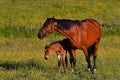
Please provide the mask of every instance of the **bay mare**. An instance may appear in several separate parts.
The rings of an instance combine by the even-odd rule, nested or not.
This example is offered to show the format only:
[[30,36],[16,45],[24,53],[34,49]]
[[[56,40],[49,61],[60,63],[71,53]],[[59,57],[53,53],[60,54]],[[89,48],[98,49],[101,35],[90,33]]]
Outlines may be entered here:
[[[42,39],[49,34],[55,31],[57,31],[65,36],[69,39],[72,46],[72,49],[71,49],[74,59],[74,64],[75,62],[74,67],[76,64],[76,56],[75,49],[78,49],[83,50],[86,60],[87,64],[87,70],[93,72],[91,73],[95,73],[96,71],[96,62],[97,54],[98,46],[101,36],[101,30],[99,22],[93,19],[89,19],[81,20],[82,21],[78,20],[62,19],[57,19],[53,17],[51,18],[47,18],[43,25],[40,29],[38,35],[39,38]],[[94,62],[92,67],[92,64],[91,66],[90,58],[91,55],[93,55]],[[76,71],[75,69],[74,72]]]

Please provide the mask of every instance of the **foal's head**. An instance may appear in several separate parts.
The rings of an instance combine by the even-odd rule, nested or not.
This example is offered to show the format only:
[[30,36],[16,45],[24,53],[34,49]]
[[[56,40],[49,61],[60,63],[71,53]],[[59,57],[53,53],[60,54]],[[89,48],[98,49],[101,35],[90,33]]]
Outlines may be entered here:
[[45,48],[45,52],[44,59],[45,57],[46,61],[51,53],[51,51],[49,47],[49,46],[46,45]]
[[55,31],[56,27],[57,27],[57,23],[55,18],[53,17],[51,18],[47,18],[47,19],[43,25],[43,26],[39,31],[38,36],[41,40],[43,38],[54,31]]

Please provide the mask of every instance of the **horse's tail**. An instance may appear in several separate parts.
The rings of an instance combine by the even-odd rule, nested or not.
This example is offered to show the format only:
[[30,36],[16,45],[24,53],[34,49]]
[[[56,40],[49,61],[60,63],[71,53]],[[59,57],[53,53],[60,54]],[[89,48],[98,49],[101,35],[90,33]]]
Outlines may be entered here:
[[93,54],[95,51],[95,44],[91,45],[93,46],[88,47],[88,51],[89,55],[93,55]]

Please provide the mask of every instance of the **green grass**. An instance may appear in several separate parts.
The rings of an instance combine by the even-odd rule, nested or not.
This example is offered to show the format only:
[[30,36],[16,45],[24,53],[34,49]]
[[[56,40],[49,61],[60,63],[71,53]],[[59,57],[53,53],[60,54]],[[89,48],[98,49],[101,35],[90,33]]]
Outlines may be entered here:
[[55,16],[56,18],[60,18],[77,19],[81,19],[79,20],[86,18],[94,18],[98,20],[103,23],[107,22],[118,21],[120,19],[119,14],[119,0],[110,0],[112,1],[106,0],[107,1],[101,0],[97,0],[99,1],[93,0],[92,2],[87,0],[77,0],[79,1],[65,0],[66,1],[60,0],[59,2],[56,0],[48,1],[50,0],[45,1],[37,0],[33,1],[33,0],[26,1],[28,0],[1,0],[0,3],[0,18],[1,18],[0,22],[2,25],[9,26],[9,25],[16,26],[30,26],[32,23],[33,27],[34,25],[38,25],[43,23],[47,15],[48,17]]
[[[120,12],[119,6],[120,7],[119,3],[120,4],[119,0],[96,0],[91,1],[87,0],[80,0],[76,1],[70,0],[59,0],[61,1],[53,0],[49,1],[49,0],[44,1],[42,0],[5,0],[1,0],[0,3],[0,37],[21,37],[36,37],[37,33],[39,30],[39,29],[43,24],[46,19],[46,16],[49,17],[55,16],[55,18],[66,19],[64,18],[71,19],[76,19],[81,20],[87,18],[93,18],[99,21],[102,26],[105,27],[109,28],[111,26],[115,27],[119,27],[120,26],[119,24],[120,16],[119,18]],[[120,32],[119,28],[117,31]]]
[[[120,49],[120,26],[119,22],[120,18],[120,1],[118,0],[91,0],[93,1],[85,0],[52,0],[19,0],[0,0],[0,80],[119,80],[120,78],[119,74],[120,70],[120,53],[119,55]],[[70,19],[77,19],[81,20],[87,18],[93,18],[99,21],[102,26],[102,37],[99,48],[98,52],[97,63],[97,73],[93,74],[85,72],[85,71],[87,64],[83,53],[81,50],[77,50],[77,74],[75,74],[71,73],[70,65],[69,63],[68,69],[66,74],[58,73],[57,68],[57,60],[56,55],[57,54],[53,53],[48,60],[44,60],[44,48],[46,44],[49,44],[55,41],[63,39],[64,38],[66,38],[57,32],[55,32],[51,34],[45,38],[41,40],[38,39],[37,36],[39,29],[43,24],[46,18],[46,16],[49,17],[55,16],[55,18],[59,18],[61,19],[65,18]],[[61,73],[63,69],[61,66]]]
[[[23,38],[16,38],[12,39],[4,38],[0,38],[0,46],[1,44],[0,51],[0,74],[0,79],[3,80],[45,80],[68,80],[74,80],[72,79],[79,80],[79,79],[86,80],[92,80],[90,79],[97,80],[119,80],[120,78],[119,74],[120,70],[119,66],[120,64],[120,59],[119,61],[120,56],[119,51],[120,53],[120,41],[119,43],[120,37],[118,36],[113,36],[109,37],[103,37],[101,40],[99,47],[97,61],[97,73],[95,74],[93,74],[86,72],[85,71],[87,64],[83,53],[81,50],[77,50],[77,74],[75,74],[71,73],[70,64],[68,66],[67,73],[63,74],[62,73],[58,73],[57,68],[57,58],[55,53],[53,53],[47,61],[44,58],[44,46],[47,44],[51,44],[49,43],[53,42],[57,40],[60,40],[65,37],[54,37],[55,40],[52,40],[54,39],[49,37],[42,39],[44,40],[40,40],[36,38],[27,38],[29,39]],[[63,72],[63,69],[61,65],[61,72]],[[68,56],[69,58],[69,55]],[[91,59],[92,61],[92,58]]]

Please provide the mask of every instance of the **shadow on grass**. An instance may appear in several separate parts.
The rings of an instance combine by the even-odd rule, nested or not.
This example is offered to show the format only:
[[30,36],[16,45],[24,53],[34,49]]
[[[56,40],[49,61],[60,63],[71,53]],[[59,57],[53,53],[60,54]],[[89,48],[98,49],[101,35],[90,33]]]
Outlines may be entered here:
[[0,67],[6,70],[14,70],[15,69],[16,70],[25,68],[23,69],[29,69],[27,70],[32,69],[42,70],[46,69],[44,63],[43,63],[39,61],[33,60],[35,59],[31,59],[27,61],[18,62],[14,61],[0,61]]

